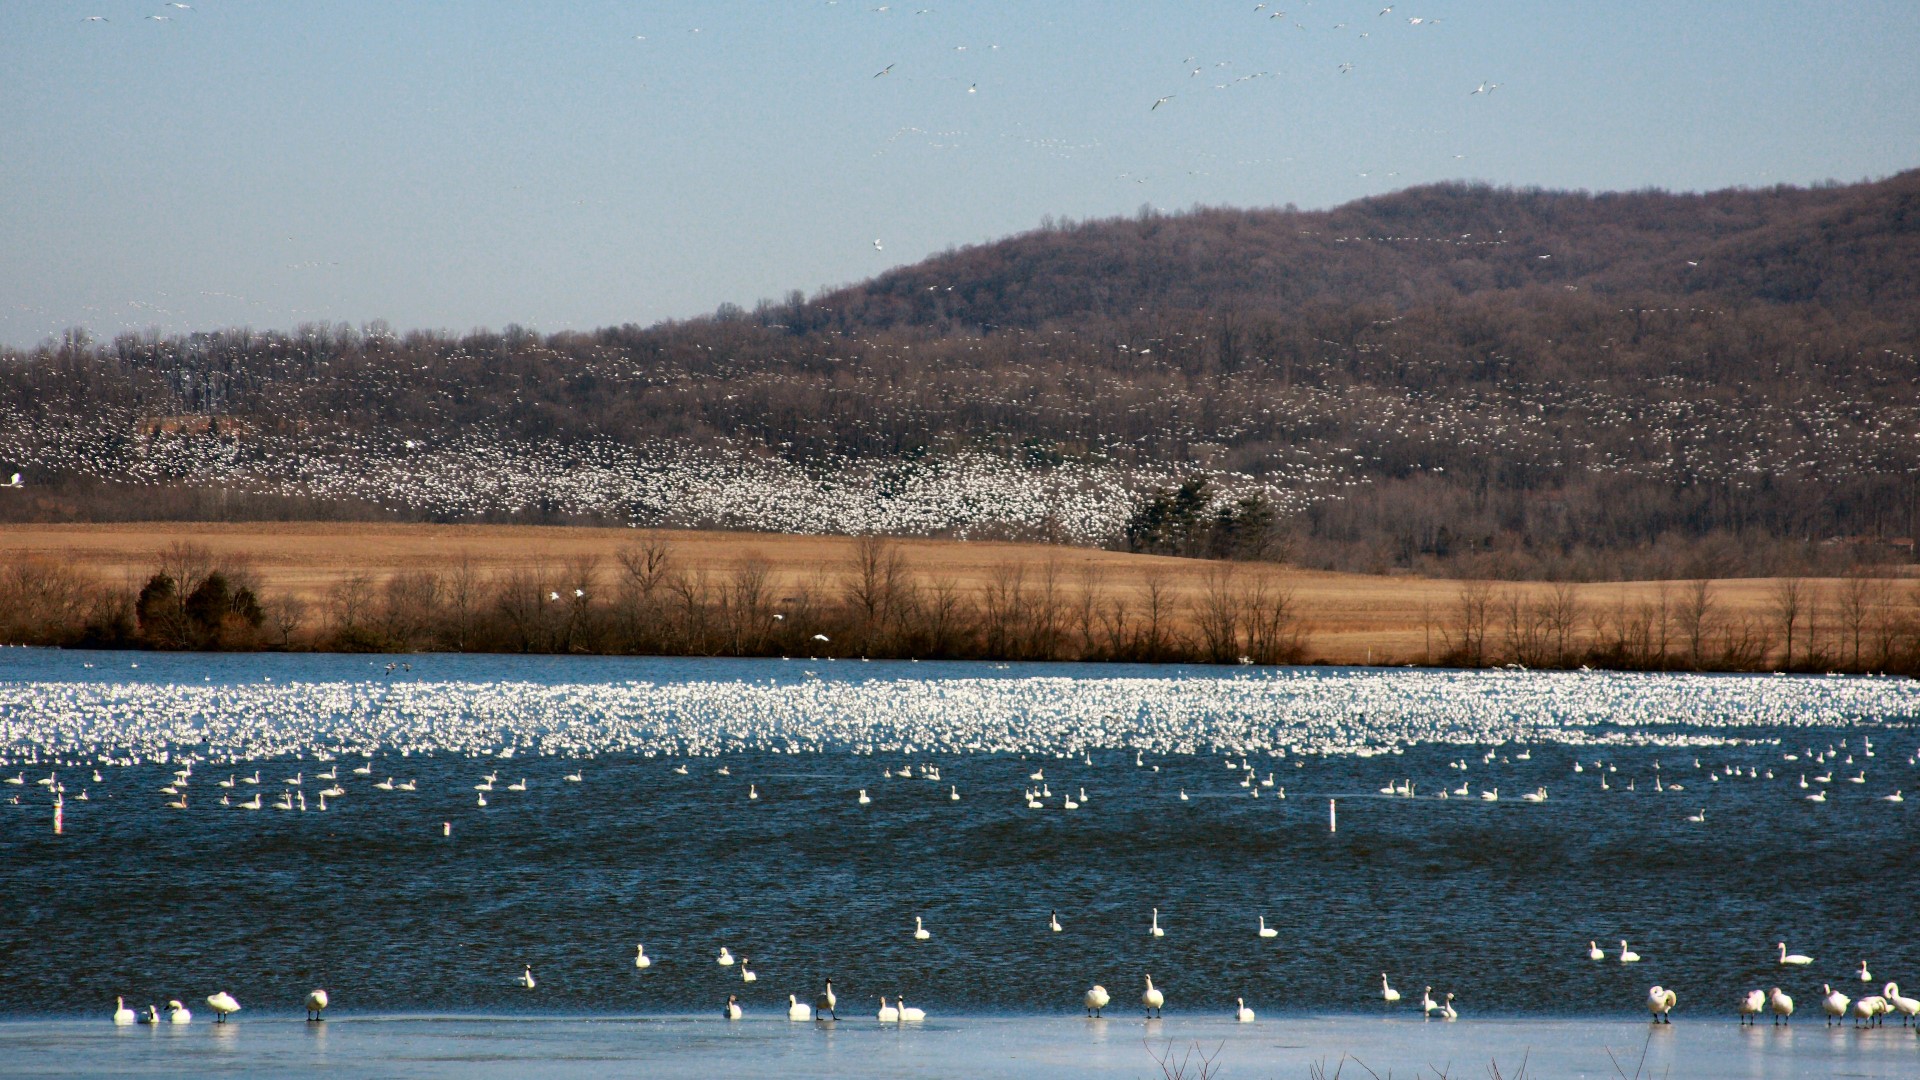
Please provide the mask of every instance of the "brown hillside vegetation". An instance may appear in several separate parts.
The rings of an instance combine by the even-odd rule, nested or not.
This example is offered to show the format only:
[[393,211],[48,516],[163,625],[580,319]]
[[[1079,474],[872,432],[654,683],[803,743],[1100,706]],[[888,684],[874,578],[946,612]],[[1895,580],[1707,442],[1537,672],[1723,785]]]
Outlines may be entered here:
[[[1266,648],[1268,661],[1565,665],[1580,663],[1634,668],[1910,670],[1920,647],[1920,593],[1912,580],[1870,577],[1552,584],[1358,575],[1027,544],[586,528],[346,524],[150,525],[0,527],[0,641],[35,641],[34,627],[85,617],[86,588],[126,599],[161,571],[190,586],[216,570],[263,605],[258,625],[201,647],[446,648],[722,654],[820,653],[1025,658],[1231,660]],[[1249,623],[1277,612],[1267,640],[1249,636]]]
[[[1206,522],[1254,488],[1267,496],[1263,550],[1318,569],[1584,581],[1844,573],[1850,563],[1909,559],[1920,524],[1920,170],[1869,183],[1700,193],[1590,193],[1433,184],[1321,211],[1214,208],[1062,224],[943,254],[846,288],[680,322],[540,334],[523,327],[458,334],[337,324],[92,341],[79,331],[35,350],[0,350],[0,476],[19,468],[27,486],[0,499],[0,521],[118,521],[165,517],[655,526],[1053,540],[1191,555],[1208,547],[1183,535],[1151,544],[1121,525],[1153,487],[1205,475],[1216,482],[1194,519]],[[977,456],[1036,482],[1013,499],[953,463]],[[808,500],[805,493],[847,475],[866,499]],[[1059,509],[1095,489],[1099,512],[1072,517]]]

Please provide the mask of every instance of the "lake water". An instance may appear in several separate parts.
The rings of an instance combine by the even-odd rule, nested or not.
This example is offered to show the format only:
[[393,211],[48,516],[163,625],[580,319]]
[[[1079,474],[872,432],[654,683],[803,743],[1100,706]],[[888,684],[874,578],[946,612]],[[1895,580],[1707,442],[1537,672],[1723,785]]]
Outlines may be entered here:
[[[1143,1074],[1139,995],[1145,974],[1165,991],[1168,1038],[1206,1038],[1242,997],[1263,1020],[1221,1028],[1235,1055],[1288,1031],[1291,1064],[1443,1040],[1458,1062],[1601,1023],[1638,1048],[1650,984],[1678,991],[1679,1047],[1705,1022],[1764,1054],[1867,1055],[1864,1075],[1912,1075],[1914,1038],[1894,1026],[1825,1041],[1818,1007],[1822,982],[1856,996],[1893,979],[1920,989],[1920,944],[1909,909],[1920,884],[1920,830],[1894,790],[1916,791],[1920,685],[1905,680],[1630,675],[438,656],[391,657],[163,655],[0,650],[0,757],[0,868],[0,1051],[17,1062],[211,1071],[216,1061],[124,1047],[253,1048],[297,1072],[323,1037],[337,1061],[364,1063],[482,1027],[532,1061],[545,1043],[632,1039],[679,1054],[791,1054],[797,1037],[773,1019],[833,978],[844,1018],[870,1018],[882,993],[930,1011],[925,1030],[896,1032],[912,1054],[1005,1044],[1014,1063],[1087,1038],[1079,998],[1093,981],[1112,991],[1113,1069],[1076,1054],[1089,1073]],[[1778,984],[1798,1001],[1793,1033],[1734,1034],[1735,996]],[[198,1014],[185,1033],[106,1026],[116,994],[140,1007],[178,996]],[[1422,987],[1453,993],[1463,1019],[1434,1036],[1418,1016]],[[241,1000],[244,1035],[214,1033],[204,997],[223,988]],[[326,986],[337,1030],[317,1037],[298,1022],[302,995]],[[192,758],[184,810],[160,790]],[[729,993],[749,1011],[738,1030],[716,1020]],[[714,962],[721,947],[747,959],[756,982]],[[62,787],[63,835],[53,833],[50,776]],[[843,1024],[842,1046],[889,1045]],[[1382,971],[1405,998],[1394,1011],[1381,1002]],[[272,810],[282,791],[305,796],[307,810]],[[1815,962],[1780,968],[1776,941]],[[884,1051],[854,1057],[884,1075]],[[1617,962],[1622,937],[1644,960]]]

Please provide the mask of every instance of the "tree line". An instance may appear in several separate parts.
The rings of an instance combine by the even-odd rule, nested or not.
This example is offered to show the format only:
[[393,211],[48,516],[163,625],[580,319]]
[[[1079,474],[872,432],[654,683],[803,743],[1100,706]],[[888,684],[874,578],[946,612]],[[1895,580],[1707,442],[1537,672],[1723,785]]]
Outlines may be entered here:
[[670,538],[632,544],[608,563],[591,558],[490,572],[457,554],[444,569],[348,575],[333,583],[318,602],[263,591],[245,560],[219,560],[195,545],[175,545],[159,556],[149,577],[137,591],[111,587],[49,561],[17,558],[0,571],[0,643],[73,647],[384,652],[427,651],[734,656],[800,656],[916,659],[1289,664],[1307,660],[1311,635],[1288,586],[1278,576],[1220,563],[1210,569],[1197,596],[1180,596],[1165,575],[1111,585],[1098,570],[1066,571],[1058,562],[1005,564],[979,589],[913,566],[891,538],[860,536],[849,559],[807,578],[778,575],[764,559],[745,559],[722,571],[685,566]]

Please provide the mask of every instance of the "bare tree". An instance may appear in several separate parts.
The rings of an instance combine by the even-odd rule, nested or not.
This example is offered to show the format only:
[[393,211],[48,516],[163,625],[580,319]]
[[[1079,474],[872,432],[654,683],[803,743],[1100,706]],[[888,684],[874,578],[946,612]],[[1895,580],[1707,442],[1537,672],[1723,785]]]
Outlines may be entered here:
[[1793,665],[1795,630],[1803,616],[1806,599],[1806,586],[1804,580],[1798,577],[1789,576],[1776,579],[1771,590],[1772,610],[1781,629],[1784,641],[1783,668],[1791,670]]
[[896,541],[876,533],[867,533],[856,537],[847,568],[845,595],[855,619],[858,648],[863,653],[873,651],[875,641],[883,640],[892,617],[896,596],[905,575],[905,563]]
[[485,588],[470,552],[463,550],[455,560],[446,579],[445,596],[445,617],[446,639],[455,651],[465,651],[484,597]]
[[1856,566],[1842,579],[1836,611],[1843,647],[1850,647],[1849,669],[1856,671],[1862,670],[1863,649],[1873,608],[1872,582],[1860,567]]
[[1492,596],[1492,585],[1484,579],[1473,578],[1460,581],[1457,589],[1451,627],[1442,627],[1443,638],[1456,662],[1468,667],[1482,667],[1486,660],[1486,640]]
[[1201,594],[1194,602],[1192,618],[1198,633],[1204,657],[1212,663],[1224,664],[1234,662],[1242,653],[1240,648],[1241,626],[1244,615],[1244,600],[1238,585],[1234,566],[1229,563],[1212,563],[1203,574]]
[[1686,641],[1690,667],[1695,671],[1704,669],[1706,644],[1712,633],[1713,606],[1714,602],[1710,579],[1698,578],[1689,582],[1683,594],[1679,610],[1680,629]]
[[270,599],[265,605],[269,625],[282,649],[291,649],[295,635],[303,623],[306,610],[305,602],[291,595],[282,595]]

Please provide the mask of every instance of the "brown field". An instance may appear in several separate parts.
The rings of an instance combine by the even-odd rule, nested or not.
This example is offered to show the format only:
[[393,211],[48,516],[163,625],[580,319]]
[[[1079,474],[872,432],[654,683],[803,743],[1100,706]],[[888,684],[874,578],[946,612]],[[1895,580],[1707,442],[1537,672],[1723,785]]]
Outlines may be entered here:
[[[583,559],[597,560],[601,574],[612,574],[617,550],[651,536],[670,539],[680,566],[721,574],[746,559],[765,560],[776,582],[835,581],[847,566],[854,542],[850,538],[738,533],[514,526],[144,523],[116,525],[0,525],[0,558],[49,557],[108,583],[135,588],[152,571],[159,553],[173,544],[197,544],[225,560],[244,560],[268,593],[291,593],[317,605],[332,583],[359,572],[379,578],[398,571],[441,570],[463,556],[488,572],[545,567],[559,572]],[[1269,574],[1288,585],[1310,630],[1309,656],[1338,663],[1418,662],[1444,650],[1443,631],[1453,625],[1462,587],[1459,581],[1405,576],[1372,576],[1241,566],[1236,574]],[[1197,598],[1214,563],[1045,545],[905,539],[899,543],[910,570],[923,580],[945,577],[969,591],[1019,568],[1031,584],[1052,569],[1063,589],[1075,591],[1091,578],[1109,596],[1139,589],[1156,577],[1181,600]],[[1630,582],[1576,585],[1582,614],[1579,637],[1588,637],[1594,615],[1657,602],[1662,590],[1676,606],[1686,583]],[[1728,579],[1714,582],[1715,611],[1722,620],[1751,619],[1757,627],[1773,624],[1774,579]],[[1550,585],[1501,583],[1493,587],[1497,605],[1510,595],[1539,599]],[[1810,595],[1831,608],[1840,591],[1838,580],[1809,580]],[[1904,611],[1916,599],[1905,582],[1898,593]]]

